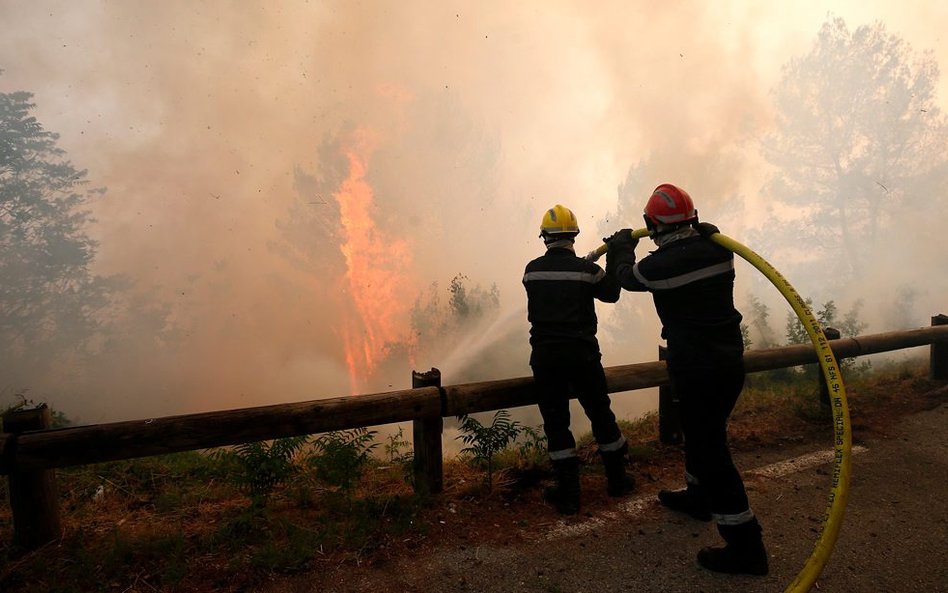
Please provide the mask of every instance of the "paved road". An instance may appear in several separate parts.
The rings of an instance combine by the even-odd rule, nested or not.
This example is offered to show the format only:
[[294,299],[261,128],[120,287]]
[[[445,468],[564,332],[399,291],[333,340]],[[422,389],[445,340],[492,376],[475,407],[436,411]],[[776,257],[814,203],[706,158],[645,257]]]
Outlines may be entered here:
[[[320,591],[340,593],[359,591],[414,593],[523,593],[713,592],[720,591],[763,592],[784,591],[811,553],[828,494],[830,461],[813,461],[811,454],[821,451],[810,444],[770,453],[737,455],[738,466],[743,468],[753,508],[764,524],[772,571],[767,577],[739,577],[711,574],[695,566],[694,555],[701,546],[719,544],[712,526],[673,515],[660,508],[649,491],[626,502],[608,514],[573,520],[536,534],[532,542],[461,549],[441,549],[427,557],[381,568],[345,569],[345,574],[319,586]],[[948,404],[905,418],[885,436],[857,442],[849,502],[840,535],[829,562],[812,590],[844,593],[901,592],[948,592]],[[305,580],[281,584],[280,591],[315,591]],[[784,459],[803,459],[798,468],[785,466]]]

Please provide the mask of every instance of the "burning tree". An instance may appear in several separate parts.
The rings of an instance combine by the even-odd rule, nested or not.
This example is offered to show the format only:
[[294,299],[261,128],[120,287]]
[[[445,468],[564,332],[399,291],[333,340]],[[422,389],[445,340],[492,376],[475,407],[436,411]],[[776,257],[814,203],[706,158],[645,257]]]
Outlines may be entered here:
[[[309,290],[320,309],[333,311],[327,322],[348,369],[353,393],[392,384],[391,375],[400,372],[405,379],[421,349],[443,348],[449,334],[456,339],[457,328],[470,328],[491,315],[500,304],[496,285],[484,290],[459,273],[449,282],[450,300],[445,304],[440,301],[436,282],[426,295],[419,282],[427,271],[425,254],[417,248],[421,238],[430,241],[435,225],[419,234],[420,221],[440,218],[430,207],[419,208],[416,194],[405,195],[405,185],[425,184],[423,178],[405,184],[406,155],[420,152],[414,147],[408,152],[394,139],[367,127],[353,125],[325,138],[318,151],[319,168],[310,174],[298,166],[294,175],[299,196],[285,219],[276,222],[283,236],[271,246],[306,274],[318,280]],[[424,169],[457,171],[457,166],[438,166],[439,159],[456,158],[440,150]]]

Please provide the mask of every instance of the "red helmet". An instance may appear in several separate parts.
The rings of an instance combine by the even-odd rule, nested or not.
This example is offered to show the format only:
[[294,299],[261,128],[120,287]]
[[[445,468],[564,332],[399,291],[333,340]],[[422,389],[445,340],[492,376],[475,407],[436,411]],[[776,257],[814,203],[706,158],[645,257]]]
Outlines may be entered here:
[[690,196],[686,191],[672,184],[662,184],[655,188],[644,209],[644,215],[647,226],[653,228],[658,225],[677,225],[688,222],[694,222],[697,218],[697,212]]

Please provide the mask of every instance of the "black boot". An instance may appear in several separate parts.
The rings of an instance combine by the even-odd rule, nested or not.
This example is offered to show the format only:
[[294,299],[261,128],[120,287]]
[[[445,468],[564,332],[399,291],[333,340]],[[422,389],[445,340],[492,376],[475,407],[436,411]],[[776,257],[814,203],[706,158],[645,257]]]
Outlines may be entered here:
[[544,492],[544,497],[546,501],[554,505],[559,514],[570,515],[576,514],[580,509],[580,501],[579,458],[572,458],[552,461],[557,483],[554,487],[547,488]]
[[661,490],[658,494],[658,498],[661,504],[671,510],[684,513],[697,520],[706,522],[711,520],[710,506],[706,492],[703,487],[696,484],[689,484],[686,489],[673,491]]
[[703,548],[697,555],[698,564],[708,570],[721,573],[734,574],[765,575],[769,572],[768,556],[762,540],[762,530],[756,518],[748,522],[733,526],[723,525],[718,526],[719,532],[725,540],[727,546],[715,548]]
[[633,476],[627,472],[628,459],[627,456],[628,446],[625,442],[620,450],[607,452],[599,451],[604,467],[607,480],[607,492],[610,497],[621,497],[631,492],[635,486],[635,480]]

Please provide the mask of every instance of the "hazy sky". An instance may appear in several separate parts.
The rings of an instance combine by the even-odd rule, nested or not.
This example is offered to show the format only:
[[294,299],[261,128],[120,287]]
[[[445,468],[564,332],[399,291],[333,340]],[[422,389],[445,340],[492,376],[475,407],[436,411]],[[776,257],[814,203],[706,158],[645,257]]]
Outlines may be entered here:
[[[108,188],[90,232],[100,243],[96,272],[130,276],[147,298],[172,306],[172,319],[189,330],[176,352],[151,352],[146,335],[134,356],[107,369],[83,369],[87,391],[77,396],[48,378],[30,386],[70,414],[97,421],[342,395],[352,390],[342,346],[375,332],[378,340],[397,338],[412,300],[435,280],[443,288],[458,272],[484,287],[496,282],[509,325],[523,328],[523,264],[542,250],[536,231],[543,210],[559,202],[571,207],[581,220],[580,251],[597,246],[596,222],[616,206],[616,190],[631,166],[646,159],[659,177],[641,188],[643,201],[656,183],[676,180],[735,238],[764,211],[757,198],[765,175],[755,145],[772,123],[770,92],[787,60],[807,52],[829,13],[844,18],[851,29],[879,20],[919,52],[930,50],[943,69],[948,65],[948,47],[942,36],[948,5],[934,0],[818,2],[689,1],[671,2],[330,2],[0,1],[0,92],[34,92],[35,114],[94,185]],[[347,264],[361,279],[315,277],[291,266],[274,246],[285,240],[276,222],[287,220],[293,203],[309,205],[317,218],[343,195],[360,196],[343,231],[358,253]],[[329,181],[326,142],[341,146],[350,184],[301,196],[300,176]],[[642,349],[606,352],[610,364],[654,359],[658,326],[638,341]],[[409,387],[409,368],[382,387]],[[347,315],[372,315],[371,324],[348,326]],[[452,383],[443,360],[418,360],[420,370],[438,365]],[[943,109],[948,92],[943,75],[938,92]],[[734,195],[746,196],[740,205],[723,200]],[[615,226],[640,226],[639,218]]]

